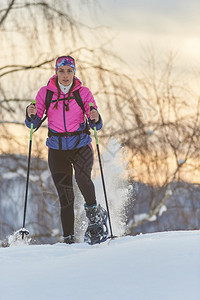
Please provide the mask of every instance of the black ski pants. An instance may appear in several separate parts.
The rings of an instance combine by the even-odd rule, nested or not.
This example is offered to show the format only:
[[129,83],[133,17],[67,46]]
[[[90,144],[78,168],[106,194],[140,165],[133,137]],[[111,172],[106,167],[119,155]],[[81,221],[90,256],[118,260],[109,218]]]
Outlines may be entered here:
[[94,185],[91,179],[91,174],[93,162],[93,152],[91,144],[86,146],[78,149],[72,150],[59,150],[49,149],[48,160],[49,167],[52,175],[53,180],[57,190],[60,202],[61,208],[61,219],[64,237],[74,233],[74,199],[73,182],[72,177],[74,168],[75,174],[75,178],[79,188],[84,198],[87,205],[91,205],[96,204],[95,190]]

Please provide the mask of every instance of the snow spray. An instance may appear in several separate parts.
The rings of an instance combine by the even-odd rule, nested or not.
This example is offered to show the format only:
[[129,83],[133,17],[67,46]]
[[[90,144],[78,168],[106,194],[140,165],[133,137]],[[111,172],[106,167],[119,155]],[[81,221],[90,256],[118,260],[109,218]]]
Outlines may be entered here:
[[[123,147],[119,144],[117,140],[113,138],[108,143],[105,147],[101,146],[102,150],[102,161],[107,192],[111,218],[112,222],[113,231],[114,235],[118,236],[122,236],[126,232],[127,222],[126,207],[128,206],[133,190],[132,184],[129,183],[129,173],[127,169],[126,153]],[[96,155],[95,156],[95,161],[94,163],[92,177],[95,187],[97,202],[101,204],[105,209],[105,201],[102,187],[101,176]],[[86,222],[83,213],[83,217],[77,216],[77,231],[75,227],[76,234],[78,234],[80,239],[81,239],[80,229],[83,233],[87,226],[87,222]],[[81,217],[81,225],[79,221],[78,221]],[[75,193],[75,197],[77,197],[77,193]]]

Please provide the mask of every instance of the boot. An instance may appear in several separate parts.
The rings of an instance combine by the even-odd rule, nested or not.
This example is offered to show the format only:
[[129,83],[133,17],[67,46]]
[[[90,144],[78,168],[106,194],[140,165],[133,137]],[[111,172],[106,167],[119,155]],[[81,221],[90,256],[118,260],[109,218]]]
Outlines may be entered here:
[[88,221],[88,227],[85,234],[84,241],[92,245],[98,243],[100,243],[106,240],[108,234],[107,219],[107,213],[105,209],[99,204],[97,207],[97,205],[89,206],[85,205],[86,217],[87,215]]
[[72,235],[68,235],[67,237],[64,237],[64,243],[68,244],[72,244],[75,243],[75,239],[74,234],[70,234]]

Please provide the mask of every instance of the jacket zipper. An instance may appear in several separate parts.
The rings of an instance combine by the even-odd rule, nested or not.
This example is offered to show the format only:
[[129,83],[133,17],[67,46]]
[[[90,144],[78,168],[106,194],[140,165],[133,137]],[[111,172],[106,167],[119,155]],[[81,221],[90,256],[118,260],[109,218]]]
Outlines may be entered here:
[[[65,114],[65,99],[63,102],[63,114],[64,126],[66,133],[67,131],[66,123]],[[65,137],[65,143],[67,144],[68,142],[67,137]],[[64,99],[65,97],[66,93],[65,95],[64,93]],[[67,146],[68,148],[68,145],[66,145]]]
[[[66,123],[65,114],[65,99],[63,102],[63,114],[64,126],[66,133],[67,131]],[[64,99],[65,97],[66,93],[65,95],[64,93]]]

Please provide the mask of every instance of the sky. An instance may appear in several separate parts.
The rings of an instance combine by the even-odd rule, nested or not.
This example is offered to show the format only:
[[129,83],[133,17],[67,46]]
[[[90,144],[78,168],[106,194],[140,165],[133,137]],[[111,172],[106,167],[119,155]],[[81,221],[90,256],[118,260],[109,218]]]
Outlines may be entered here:
[[[172,1],[160,0],[146,1],[116,0],[118,1],[111,0],[107,1],[103,0],[101,2],[103,14],[102,15],[102,19],[116,34],[116,39],[124,39],[124,48],[127,48],[128,43],[132,41],[134,46],[133,48],[129,48],[130,52],[134,51],[134,47],[139,47],[138,46],[137,41],[143,41],[147,43],[152,40],[159,44],[163,41],[173,41],[175,47],[181,46],[179,41],[190,41],[199,45],[199,49],[193,49],[193,53],[199,53],[200,47],[200,40],[199,36],[200,30],[199,26],[200,24],[199,18],[200,4],[197,0],[186,1],[188,0],[176,0]],[[123,43],[119,45],[123,48]],[[170,46],[165,43],[165,47]],[[138,40],[134,39],[138,36]]]
[[[126,61],[128,65],[133,72],[139,68],[146,56],[146,53],[151,49],[161,57],[172,51],[177,53],[177,65],[180,70],[187,71],[189,74],[194,73],[197,81],[197,86],[199,85],[200,45],[200,23],[199,19],[200,7],[200,1],[196,0],[104,0],[92,1],[91,9],[88,9],[88,5],[80,6],[81,0],[76,0],[73,7],[75,12],[80,9],[77,19],[81,19],[85,23],[95,26],[102,26],[106,27],[108,33],[106,37],[109,41],[107,47]],[[87,3],[85,0],[83,3]]]
[[107,26],[113,38],[111,48],[118,54],[125,59],[131,69],[138,68],[139,64],[143,61],[145,54],[148,49],[152,49],[160,56],[164,56],[171,51],[177,53],[177,66],[185,72],[199,74],[200,56],[200,23],[199,19],[200,7],[200,2],[197,0],[139,0],[108,0],[100,0],[101,8],[99,16],[99,21]]

